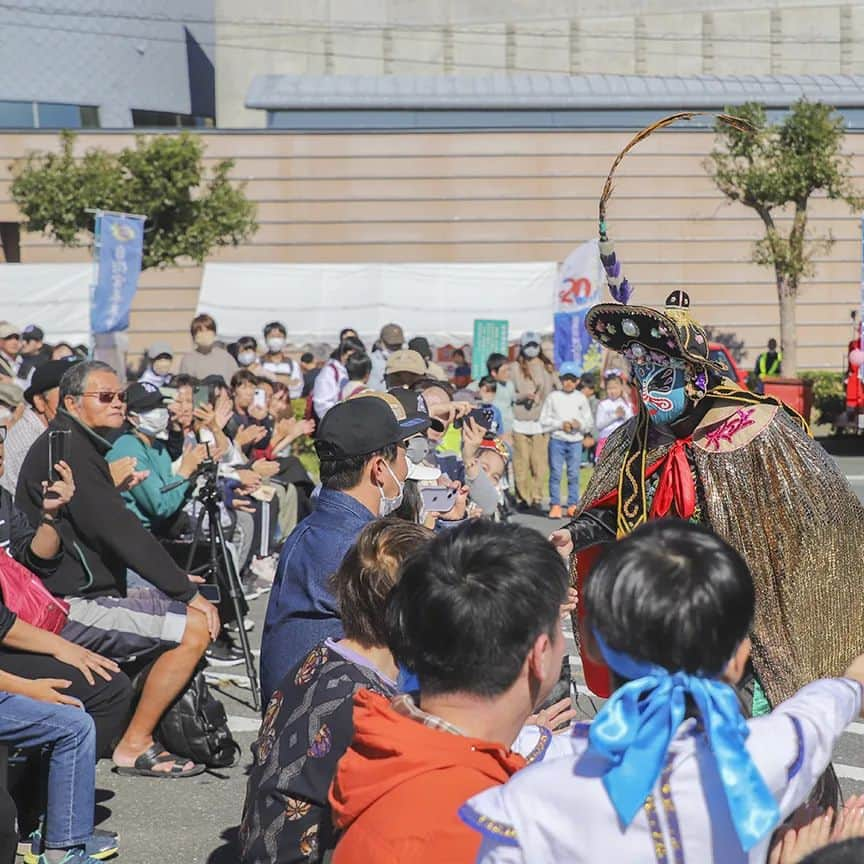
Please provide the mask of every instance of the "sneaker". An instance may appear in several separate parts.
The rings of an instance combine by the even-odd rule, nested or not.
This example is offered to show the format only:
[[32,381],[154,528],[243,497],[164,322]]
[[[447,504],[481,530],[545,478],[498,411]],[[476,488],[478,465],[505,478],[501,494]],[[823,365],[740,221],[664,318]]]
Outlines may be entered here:
[[272,586],[260,579],[250,571],[241,578],[244,598],[248,601],[256,599],[269,591]]
[[[243,620],[244,629],[247,633],[252,631],[255,627],[255,622],[246,616]],[[225,624],[225,629],[234,634],[239,633],[236,620]]]
[[[117,833],[96,828],[85,844],[83,850],[85,860],[88,855],[90,859],[103,860],[117,854],[119,847],[119,838]],[[38,829],[31,833],[28,846],[25,851],[21,852],[25,864],[37,864],[43,859],[44,847],[41,831]],[[78,864],[77,859],[73,859]]]
[[548,518],[555,520],[560,520],[562,517],[562,510],[561,506],[556,504],[551,506],[548,513]]
[[221,635],[211,644],[206,653],[206,658],[209,666],[214,666],[225,667],[243,664],[245,660],[243,653],[231,640]]
[[578,509],[578,505],[572,505],[567,507],[567,517],[571,518],[575,517],[579,508]]
[[[96,864],[97,860],[91,856],[87,855],[81,847],[68,850],[60,862],[60,864]],[[33,860],[38,864],[48,864],[48,860],[44,853]]]
[[261,557],[255,556],[249,566],[249,570],[257,577],[271,586],[275,579],[278,562],[278,557],[271,555],[266,557]]

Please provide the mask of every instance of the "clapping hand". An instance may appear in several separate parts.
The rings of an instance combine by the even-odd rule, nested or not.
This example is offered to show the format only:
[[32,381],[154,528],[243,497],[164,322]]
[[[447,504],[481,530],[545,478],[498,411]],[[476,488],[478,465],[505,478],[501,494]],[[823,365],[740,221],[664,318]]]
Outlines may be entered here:
[[49,514],[54,514],[62,507],[69,503],[75,492],[75,486],[71,469],[65,461],[59,461],[54,467],[60,479],[50,484],[46,481],[42,482],[43,493],[42,512]]

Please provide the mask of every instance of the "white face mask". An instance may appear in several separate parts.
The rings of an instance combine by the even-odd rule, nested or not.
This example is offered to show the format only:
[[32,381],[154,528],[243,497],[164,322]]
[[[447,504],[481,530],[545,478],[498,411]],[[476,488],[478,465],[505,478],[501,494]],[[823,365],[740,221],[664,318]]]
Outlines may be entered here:
[[276,353],[282,350],[285,344],[285,339],[281,337],[271,337],[266,340],[266,344],[269,351]]
[[533,344],[529,344],[523,348],[523,353],[527,358],[532,359],[538,357],[540,353],[540,347]]
[[400,507],[403,501],[404,489],[404,482],[400,482],[390,467],[386,462],[385,466],[400,490],[397,495],[392,497],[387,497],[384,493],[383,486],[378,487],[380,497],[379,508],[379,516],[384,517],[388,516]]
[[138,422],[135,428],[142,433],[150,437],[155,438],[164,433],[167,429],[169,421],[169,413],[167,407],[161,407],[137,414]]
[[255,351],[243,351],[238,354],[237,359],[240,366],[250,366],[255,362],[256,356]]

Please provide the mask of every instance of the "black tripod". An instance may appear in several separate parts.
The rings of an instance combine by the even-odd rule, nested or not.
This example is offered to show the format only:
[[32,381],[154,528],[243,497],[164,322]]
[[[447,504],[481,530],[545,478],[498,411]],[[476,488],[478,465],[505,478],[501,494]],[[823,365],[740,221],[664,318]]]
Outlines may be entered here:
[[195,494],[202,507],[198,515],[186,566],[189,573],[198,547],[204,537],[204,518],[207,517],[209,529],[209,557],[205,564],[197,568],[197,575],[204,575],[210,581],[226,587],[234,608],[241,647],[245,662],[254,708],[260,712],[261,705],[259,685],[253,657],[244,625],[243,589],[232,555],[227,547],[220,519],[220,505],[222,498],[217,481],[217,463],[209,456],[200,463],[197,473],[204,480]]

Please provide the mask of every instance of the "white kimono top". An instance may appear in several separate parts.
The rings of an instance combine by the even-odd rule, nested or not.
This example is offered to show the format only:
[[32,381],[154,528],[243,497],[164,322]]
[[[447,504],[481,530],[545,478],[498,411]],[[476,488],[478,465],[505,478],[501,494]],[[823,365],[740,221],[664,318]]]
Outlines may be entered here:
[[[602,784],[599,760],[587,752],[589,724],[576,724],[569,739],[571,754],[557,758],[547,753],[545,759],[518,772],[507,783],[474,796],[459,812],[464,821],[484,835],[477,864],[573,864],[623,861],[629,864],[754,864],[766,861],[770,834],[747,854],[741,848],[730,815],[715,763],[697,719],[684,721],[672,742],[664,770],[652,793],[629,827],[623,828]],[[862,686],[846,678],[812,682],[768,715],[748,721],[750,734],[745,745],[776,800],[783,820],[802,804],[829,763],[837,739],[862,710]]]

